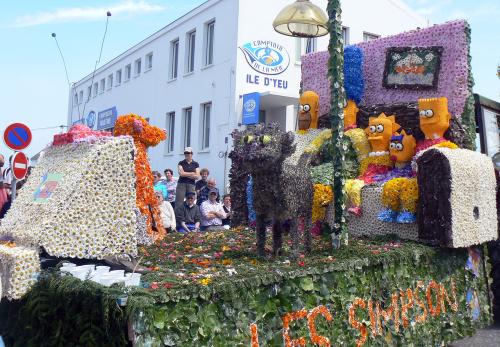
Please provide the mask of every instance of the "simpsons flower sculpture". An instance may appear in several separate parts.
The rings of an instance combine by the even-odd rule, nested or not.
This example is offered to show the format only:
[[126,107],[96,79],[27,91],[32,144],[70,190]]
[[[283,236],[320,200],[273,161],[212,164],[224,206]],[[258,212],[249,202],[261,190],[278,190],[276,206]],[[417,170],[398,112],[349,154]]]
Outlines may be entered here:
[[147,155],[147,148],[158,144],[167,138],[165,131],[157,127],[151,126],[144,118],[134,114],[130,114],[121,116],[116,120],[114,134],[115,136],[128,135],[133,138],[136,151],[135,161],[136,183],[136,199],[137,205],[140,211],[147,219],[147,233],[154,241],[161,240],[165,235],[165,230],[163,227],[160,216],[160,212],[154,192],[154,187],[153,178]]
[[310,128],[314,129],[318,129],[319,107],[319,95],[312,91],[306,91],[299,97],[299,105],[298,118],[299,130],[306,130]]
[[395,168],[386,174],[376,178],[377,181],[385,183],[383,187],[381,200],[386,209],[380,212],[378,216],[379,220],[387,222],[412,223],[416,221],[416,206],[418,198],[418,187],[414,172],[411,167],[411,161],[415,153],[416,141],[412,135],[408,135],[404,130],[400,133],[397,133],[391,137],[390,150],[391,159],[395,161]]

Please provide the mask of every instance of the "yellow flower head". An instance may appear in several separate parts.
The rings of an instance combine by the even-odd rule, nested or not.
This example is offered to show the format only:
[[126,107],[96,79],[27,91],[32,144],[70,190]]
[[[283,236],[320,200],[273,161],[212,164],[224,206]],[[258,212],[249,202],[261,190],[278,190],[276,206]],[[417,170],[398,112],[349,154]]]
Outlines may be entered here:
[[415,154],[416,145],[416,141],[413,135],[407,135],[404,130],[400,133],[396,133],[391,137],[390,148],[390,152],[391,160],[400,163],[410,162]]
[[200,279],[200,284],[203,284],[201,285],[206,286],[210,284],[212,280],[209,278],[205,278],[201,280]]
[[444,136],[444,134],[449,127],[451,116],[448,110],[448,101],[446,97],[442,97],[438,98],[434,98],[420,99],[418,100],[420,120],[420,127],[424,134],[426,139],[436,139]]
[[399,130],[400,126],[395,121],[395,116],[386,116],[383,112],[377,117],[369,117],[369,126],[365,130],[368,136],[368,141],[370,142],[373,152],[381,152],[388,151],[389,147],[390,139],[393,133]]

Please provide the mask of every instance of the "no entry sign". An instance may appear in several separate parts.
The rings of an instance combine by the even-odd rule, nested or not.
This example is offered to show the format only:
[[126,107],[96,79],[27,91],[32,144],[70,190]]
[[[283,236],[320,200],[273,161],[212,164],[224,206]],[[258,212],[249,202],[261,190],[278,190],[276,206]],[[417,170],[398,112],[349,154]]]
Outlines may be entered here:
[[28,159],[26,156],[23,152],[16,152],[13,157],[12,162],[12,173],[14,177],[18,180],[22,180],[25,177],[28,170]]
[[19,123],[14,123],[9,125],[4,132],[3,137],[5,144],[10,148],[16,151],[22,150],[29,146],[31,142],[32,138],[31,130],[25,124]]

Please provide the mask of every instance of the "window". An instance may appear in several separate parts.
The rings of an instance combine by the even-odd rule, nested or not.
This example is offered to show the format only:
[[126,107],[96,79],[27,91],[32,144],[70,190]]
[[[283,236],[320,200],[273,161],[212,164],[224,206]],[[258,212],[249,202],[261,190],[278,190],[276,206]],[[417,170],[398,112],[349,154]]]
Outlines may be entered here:
[[79,92],[78,104],[79,103],[80,105],[83,101],[83,90]]
[[134,72],[135,76],[138,76],[141,72],[141,60],[140,58],[136,60],[134,64]]
[[175,112],[169,112],[171,113],[167,113],[166,124],[167,137],[166,144],[166,153],[170,153],[174,151],[174,143],[175,123]]
[[207,24],[205,29],[206,31],[205,40],[204,65],[207,66],[213,64],[213,57],[214,35],[215,21],[212,21]]
[[208,149],[210,144],[210,121],[212,105],[211,103],[207,103],[202,105],[202,118],[201,127],[202,125],[201,132],[201,149],[204,150]]
[[186,147],[190,147],[191,145],[191,130],[192,112],[192,108],[186,108],[185,110],[184,108],[183,127],[183,137],[182,146],[183,144],[182,150]]
[[76,92],[74,95],[73,103],[73,107],[77,105],[78,103],[78,95]]
[[171,42],[170,57],[170,68],[169,79],[173,79],[177,78],[178,72],[178,64],[179,44],[179,40],[177,39]]
[[301,60],[302,55],[312,53],[317,51],[317,38],[296,38],[295,47],[295,60],[298,62],[302,61]]
[[95,98],[98,94],[98,84],[96,81],[93,86],[93,94]]
[[113,84],[113,74],[110,74],[108,77],[108,90],[110,90],[112,88]]
[[126,81],[130,80],[131,76],[131,64],[129,64],[125,66],[125,81]]
[[186,73],[189,73],[194,71],[195,51],[195,49],[196,31],[191,31],[193,32],[188,33],[186,43],[187,41],[187,50],[186,69]]
[[87,100],[90,100],[92,92],[92,86],[88,86],[87,91]]
[[153,63],[153,54],[152,52],[146,55],[146,70],[148,70],[152,69]]
[[349,28],[347,27],[342,27],[342,37],[344,45],[349,45]]
[[122,76],[122,71],[121,69],[116,71],[116,86],[120,85],[121,84]]
[[316,52],[317,48],[317,39],[315,38],[307,38],[306,40],[306,44],[305,53],[307,54],[311,53]]
[[374,40],[379,38],[381,36],[379,35],[366,32],[363,32],[363,41],[366,42]]
[[101,93],[103,93],[105,89],[105,79],[103,78],[102,80],[101,78],[99,91]]

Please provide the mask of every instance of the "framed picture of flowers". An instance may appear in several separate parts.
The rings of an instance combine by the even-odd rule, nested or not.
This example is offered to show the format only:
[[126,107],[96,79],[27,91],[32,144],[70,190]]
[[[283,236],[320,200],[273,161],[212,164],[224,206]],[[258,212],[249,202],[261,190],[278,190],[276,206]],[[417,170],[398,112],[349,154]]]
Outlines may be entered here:
[[384,87],[390,89],[390,88],[397,89],[401,88],[410,89],[435,89],[437,86],[440,68],[443,47],[439,46],[432,46],[428,47],[391,47],[387,49],[386,59],[383,82]]

